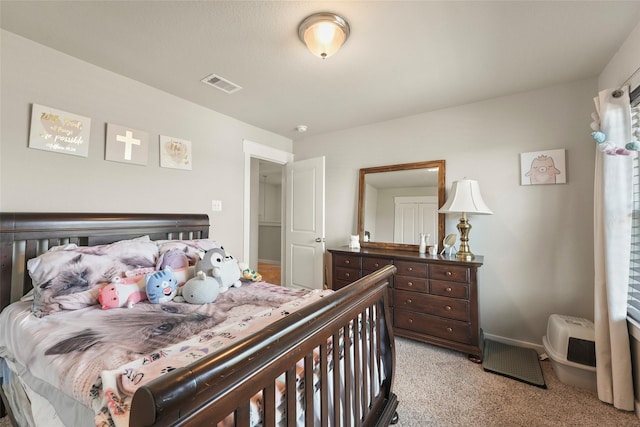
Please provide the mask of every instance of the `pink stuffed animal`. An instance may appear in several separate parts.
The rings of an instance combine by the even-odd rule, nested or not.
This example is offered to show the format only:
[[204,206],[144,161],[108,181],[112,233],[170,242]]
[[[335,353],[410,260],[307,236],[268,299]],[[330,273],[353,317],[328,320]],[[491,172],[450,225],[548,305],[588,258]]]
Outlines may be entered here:
[[117,277],[113,279],[111,283],[105,286],[99,290],[99,301],[103,309],[125,307],[130,308],[137,302],[147,299],[145,279],[145,276],[137,276],[135,277],[123,278]]

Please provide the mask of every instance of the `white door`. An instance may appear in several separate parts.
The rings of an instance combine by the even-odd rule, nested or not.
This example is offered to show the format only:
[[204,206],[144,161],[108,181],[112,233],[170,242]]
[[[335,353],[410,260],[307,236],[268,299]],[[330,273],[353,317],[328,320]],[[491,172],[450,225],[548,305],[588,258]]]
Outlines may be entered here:
[[394,243],[415,244],[419,244],[419,234],[422,233],[431,235],[431,243],[437,242],[437,218],[438,212],[437,199],[435,196],[413,197],[400,196],[394,198],[395,209],[394,226]]
[[325,157],[319,157],[286,164],[286,194],[285,237],[286,255],[284,284],[290,287],[312,289],[323,289],[323,263],[325,228]]

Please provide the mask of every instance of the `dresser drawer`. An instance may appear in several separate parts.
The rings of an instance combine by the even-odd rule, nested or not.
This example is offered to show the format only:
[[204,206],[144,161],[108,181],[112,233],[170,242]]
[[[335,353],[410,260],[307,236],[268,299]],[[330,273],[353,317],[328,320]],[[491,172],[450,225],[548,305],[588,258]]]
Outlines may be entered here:
[[444,280],[449,281],[462,282],[466,283],[470,281],[470,268],[462,266],[438,265],[431,265],[430,270],[430,278],[437,280]]
[[346,281],[350,283],[355,281],[361,278],[361,274],[359,270],[348,268],[336,267],[334,271],[334,280],[341,281]]
[[471,342],[471,326],[469,323],[446,319],[414,312],[404,310],[396,306],[394,310],[394,326],[399,329],[405,329],[434,336],[451,341],[455,341],[467,344]]
[[422,278],[406,276],[399,275],[395,277],[394,284],[394,288],[396,289],[412,291],[428,293],[428,281],[426,278]]
[[424,313],[428,313],[434,315],[462,321],[469,321],[469,305],[468,301],[463,300],[429,295],[412,292],[400,291],[398,290],[394,292],[394,306],[399,309],[404,309]]
[[427,277],[427,269],[428,267],[426,263],[418,263],[403,261],[397,261],[395,264],[397,268],[397,275],[404,275],[418,277]]
[[387,265],[393,264],[393,259],[377,258],[372,258],[366,257],[362,259],[362,270],[368,273],[375,271]]
[[360,270],[361,266],[362,259],[360,256],[350,255],[337,254],[333,254],[333,265],[336,267],[345,267]]
[[465,283],[457,283],[444,281],[430,280],[429,283],[429,292],[434,295],[463,299],[469,299],[469,285]]

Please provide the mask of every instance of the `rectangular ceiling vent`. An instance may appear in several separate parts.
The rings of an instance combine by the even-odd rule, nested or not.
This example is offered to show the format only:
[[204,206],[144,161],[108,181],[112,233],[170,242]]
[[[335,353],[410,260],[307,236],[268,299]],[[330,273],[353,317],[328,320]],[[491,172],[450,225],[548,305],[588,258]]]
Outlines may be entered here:
[[211,74],[203,79],[201,81],[218,89],[226,93],[230,94],[238,91],[242,89],[242,87],[233,83],[228,80],[221,77],[215,74]]

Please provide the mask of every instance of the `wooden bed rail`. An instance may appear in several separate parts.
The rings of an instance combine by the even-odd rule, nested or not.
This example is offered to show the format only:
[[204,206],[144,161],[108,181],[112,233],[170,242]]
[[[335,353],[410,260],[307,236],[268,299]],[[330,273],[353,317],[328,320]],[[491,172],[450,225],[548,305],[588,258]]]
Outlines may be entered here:
[[[130,426],[166,425],[187,426],[215,425],[229,414],[235,413],[235,426],[249,426],[249,401],[257,393],[264,392],[263,426],[267,427],[275,425],[275,412],[274,381],[284,373],[287,378],[287,425],[296,425],[295,410],[295,374],[296,363],[303,359],[305,364],[305,384],[313,383],[312,371],[314,350],[319,351],[321,362],[326,361],[329,355],[328,340],[336,343],[344,336],[344,364],[363,367],[360,371],[354,368],[354,377],[346,375],[342,379],[335,363],[331,374],[327,370],[328,363],[321,363],[321,381],[329,380],[328,375],[332,375],[334,384],[345,384],[343,396],[339,387],[334,387],[334,396],[328,396],[328,387],[322,386],[322,425],[326,427],[330,416],[336,426],[388,425],[397,407],[396,397],[391,391],[393,382],[395,359],[395,347],[387,298],[388,281],[397,269],[390,265],[278,321],[261,331],[244,339],[230,349],[221,351],[161,377],[138,390],[133,397]],[[350,417],[340,417],[339,411],[328,415],[328,403],[330,398],[339,409],[341,401],[347,413],[354,412],[356,421],[353,425]],[[305,401],[313,403],[313,387],[305,387]],[[313,426],[313,411],[305,411],[305,426]],[[339,360],[339,346],[333,346],[333,360]],[[380,384],[374,384],[374,379],[385,378]]]

